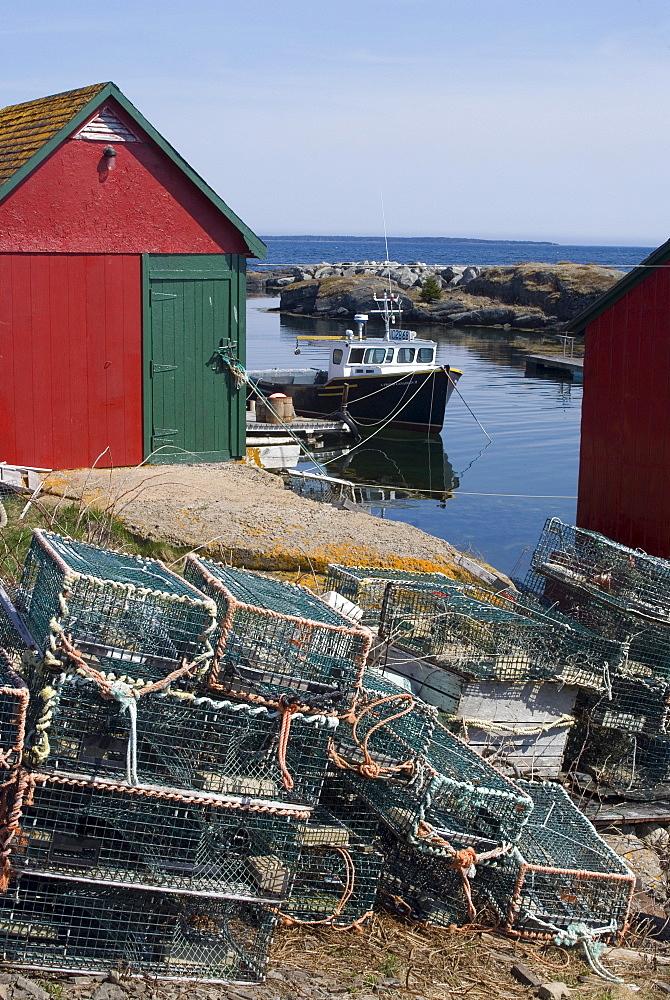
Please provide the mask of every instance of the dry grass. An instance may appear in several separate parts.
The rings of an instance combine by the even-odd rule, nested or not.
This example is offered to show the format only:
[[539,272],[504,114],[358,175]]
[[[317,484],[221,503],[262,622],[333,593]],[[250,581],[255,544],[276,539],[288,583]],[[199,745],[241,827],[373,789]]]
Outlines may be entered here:
[[[279,972],[287,982],[271,980],[271,992],[285,1000],[296,995],[292,982],[291,970],[309,974],[308,984],[329,991],[363,997],[390,989],[398,1000],[446,1000],[468,996],[468,1000],[519,1000],[533,995],[533,991],[517,982],[509,972],[513,963],[522,962],[544,981],[562,981],[574,989],[574,996],[605,1000],[623,992],[615,985],[593,976],[577,950],[568,950],[551,945],[517,941],[478,927],[445,929],[424,926],[376,912],[362,933],[343,933],[321,928],[281,928],[276,935],[269,970]],[[634,995],[641,1000],[651,1000],[662,995],[652,984],[653,980],[668,977],[668,967],[654,971],[653,966],[641,962],[638,966],[625,966],[625,981],[641,988]],[[580,981],[579,976],[589,976],[586,982]]]

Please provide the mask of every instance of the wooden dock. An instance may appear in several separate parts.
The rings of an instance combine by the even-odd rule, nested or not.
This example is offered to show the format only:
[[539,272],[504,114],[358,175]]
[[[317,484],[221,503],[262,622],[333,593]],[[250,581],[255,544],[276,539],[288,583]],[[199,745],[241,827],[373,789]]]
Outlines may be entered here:
[[348,424],[340,420],[329,420],[317,418],[308,418],[296,417],[286,425],[257,421],[252,413],[248,411],[246,425],[247,441],[248,445],[279,443],[288,443],[293,439],[288,432],[287,427],[300,439],[310,443],[325,439],[342,438],[352,438],[352,430]]
[[548,372],[581,378],[583,371],[584,359],[565,355],[544,355],[535,354],[526,356],[526,375]]

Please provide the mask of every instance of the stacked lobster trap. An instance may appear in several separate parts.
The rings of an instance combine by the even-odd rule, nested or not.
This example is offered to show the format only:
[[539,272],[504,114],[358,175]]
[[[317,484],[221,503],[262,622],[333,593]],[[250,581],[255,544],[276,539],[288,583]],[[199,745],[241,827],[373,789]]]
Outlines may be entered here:
[[[3,789],[4,851],[14,877],[0,904],[0,952],[6,958],[45,968],[100,971],[117,964],[131,973],[226,981],[257,981],[262,978],[276,917],[292,892],[309,820],[319,800],[327,764],[327,746],[338,722],[335,703],[352,704],[370,638],[306,591],[278,584],[291,610],[304,612],[290,617],[238,600],[272,586],[253,573],[238,579],[236,606],[245,612],[231,624],[210,597],[157,561],[133,557],[36,531],[15,601],[21,619],[46,655],[24,658],[27,685],[7,667],[7,684],[0,689],[0,726],[9,779]],[[226,642],[229,662],[241,646],[245,662],[262,663],[261,685],[271,671],[265,698],[254,697],[255,676],[224,686]],[[16,733],[2,730],[4,712],[21,723]],[[289,673],[273,688],[274,676],[290,661]],[[314,672],[319,679],[317,692],[310,686]]]
[[[358,599],[377,620],[379,636],[364,683],[364,700],[387,698],[394,691],[397,704],[385,729],[359,711],[355,728],[342,724],[337,747],[348,784],[381,819],[380,847],[385,857],[379,898],[397,914],[440,926],[460,924],[478,917],[501,923],[513,934],[548,937],[565,944],[583,942],[596,963],[597,944],[618,939],[626,926],[634,878],[557,784],[519,780],[518,771],[525,766],[536,780],[546,768],[557,778],[578,691],[587,691],[596,699],[606,694],[626,666],[626,645],[596,634],[580,623],[517,592],[494,593],[446,579],[414,579],[382,569],[334,567],[328,582],[349,599]],[[537,719],[561,722],[562,739],[550,758],[545,744],[532,728]],[[399,702],[404,697],[426,698],[431,706],[403,715]],[[513,777],[505,777],[497,766],[514,763]],[[469,740],[460,739],[451,729],[464,731]],[[511,715],[496,719],[496,709]]]
[[[402,574],[333,567],[329,582],[362,605],[383,638],[302,587],[190,555],[181,578],[159,563],[36,531],[13,607],[4,599],[0,627],[8,655],[0,655],[0,697],[2,857],[0,904],[0,957],[32,967],[97,972],[115,966],[131,974],[184,979],[256,982],[262,979],[275,923],[324,925],[341,931],[363,924],[378,898],[401,914],[440,925],[468,922],[484,909],[523,934],[537,926],[512,920],[510,907],[531,884],[533,816],[553,831],[544,844],[548,886],[534,906],[539,920],[563,934],[560,870],[586,871],[581,853],[561,854],[560,819],[571,806],[558,799],[545,810],[546,793],[501,771],[499,743],[490,759],[449,729],[462,724],[466,685],[511,685],[533,694],[537,714],[548,685],[567,692],[566,712],[579,684],[597,700],[619,676],[626,643],[609,641],[533,601],[460,585],[443,575]],[[589,869],[605,897],[622,873],[605,851]],[[568,837],[592,858],[600,849],[596,833],[585,820]],[[599,908],[580,904],[575,917],[593,937],[601,933]],[[617,932],[626,920],[627,898],[622,890],[611,906]]]
[[525,586],[546,603],[553,603],[577,622],[600,635],[611,637],[621,644],[624,655],[605,692],[581,691],[577,703],[578,725],[573,730],[568,746],[567,759],[573,772],[590,774],[604,790],[624,796],[632,790],[658,793],[670,780],[670,562],[612,541],[599,533],[567,525],[553,517],[547,521],[533,555]]
[[[378,617],[378,639],[374,655],[376,665],[391,676],[402,677],[412,693],[437,707],[442,723],[464,736],[472,747],[510,775],[557,779],[560,772],[579,690],[590,692],[596,700],[606,695],[627,661],[625,644],[597,634],[556,609],[544,607],[535,597],[511,591],[497,593],[446,579],[389,579],[389,571],[382,571],[383,596]],[[375,569],[358,570],[366,588],[358,594],[374,594],[375,603],[380,604],[379,592],[367,584]],[[343,576],[344,585],[351,593],[351,581]]]

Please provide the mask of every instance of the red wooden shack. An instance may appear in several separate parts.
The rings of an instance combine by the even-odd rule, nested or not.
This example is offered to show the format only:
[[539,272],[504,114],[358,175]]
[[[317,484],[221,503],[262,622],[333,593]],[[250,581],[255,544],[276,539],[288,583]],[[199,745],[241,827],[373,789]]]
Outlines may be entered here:
[[577,519],[578,526],[598,531],[618,542],[664,558],[670,558],[670,240],[629,273],[568,325],[568,330],[585,333],[584,384]]
[[60,468],[138,464],[155,452],[157,460],[216,461],[245,454],[245,398],[224,366],[207,364],[219,348],[245,362],[245,270],[247,257],[265,257],[266,248],[112,83],[104,83],[0,110],[0,461],[37,467]]

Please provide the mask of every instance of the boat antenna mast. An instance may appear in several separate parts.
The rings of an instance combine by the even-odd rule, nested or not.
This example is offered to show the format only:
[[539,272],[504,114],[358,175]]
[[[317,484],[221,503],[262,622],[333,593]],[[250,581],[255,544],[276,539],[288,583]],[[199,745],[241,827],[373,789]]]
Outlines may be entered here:
[[391,289],[391,263],[389,257],[387,230],[382,188],[380,194],[386,258],[384,263],[387,271],[388,288],[381,296],[373,295],[374,300],[378,308],[370,310],[371,314],[381,315],[385,328],[385,340],[390,340],[390,326],[396,324],[396,317],[399,324],[402,314],[402,309],[399,298]]

